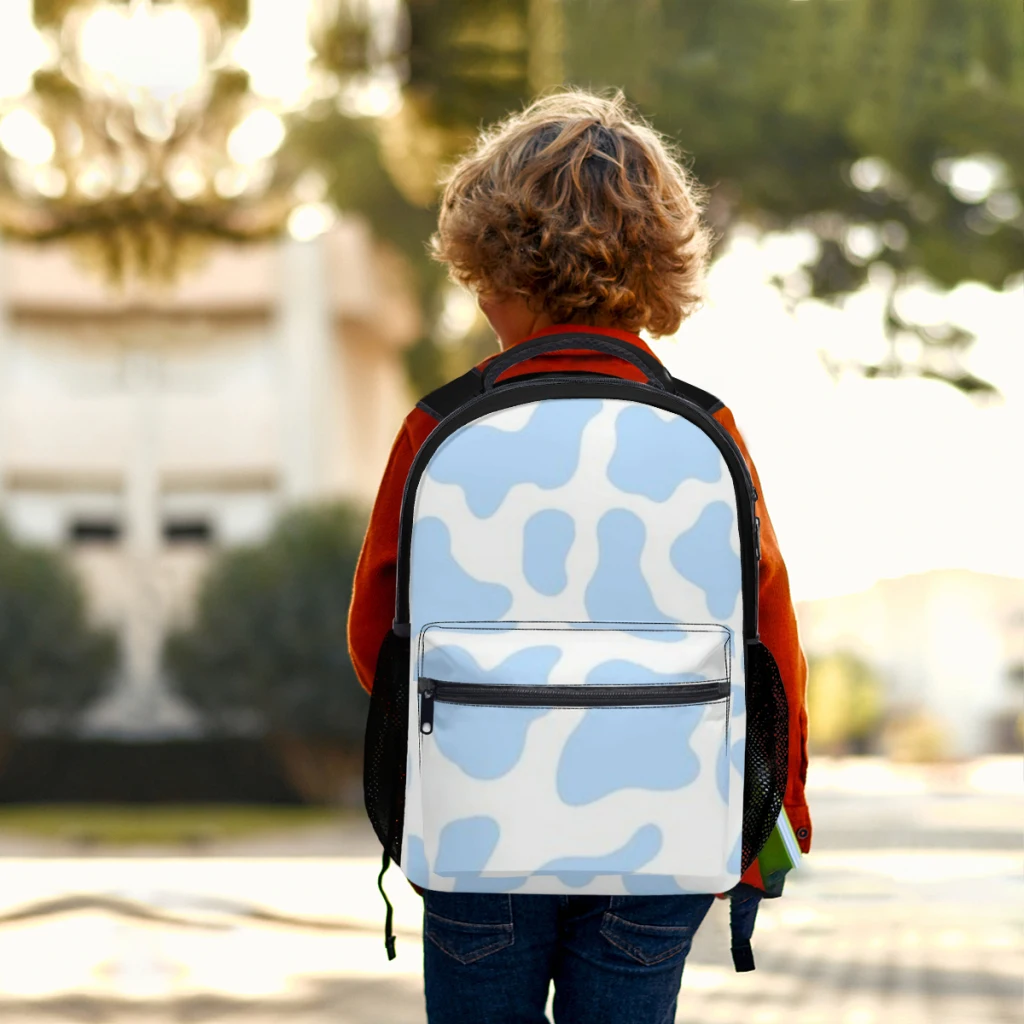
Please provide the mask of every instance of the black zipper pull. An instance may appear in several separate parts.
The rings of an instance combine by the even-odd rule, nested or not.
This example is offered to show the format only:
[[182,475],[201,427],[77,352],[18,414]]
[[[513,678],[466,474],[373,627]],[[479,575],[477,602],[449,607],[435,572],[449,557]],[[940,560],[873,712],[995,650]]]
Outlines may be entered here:
[[418,685],[420,696],[420,731],[424,734],[429,734],[433,732],[434,716],[434,681],[430,679],[420,679]]

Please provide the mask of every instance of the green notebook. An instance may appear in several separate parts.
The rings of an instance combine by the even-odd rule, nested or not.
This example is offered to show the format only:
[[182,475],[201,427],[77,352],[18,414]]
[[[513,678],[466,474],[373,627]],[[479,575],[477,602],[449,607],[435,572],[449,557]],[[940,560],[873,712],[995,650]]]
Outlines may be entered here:
[[763,880],[778,872],[786,872],[800,865],[802,856],[794,832],[784,809],[780,813],[776,826],[759,854],[758,862]]

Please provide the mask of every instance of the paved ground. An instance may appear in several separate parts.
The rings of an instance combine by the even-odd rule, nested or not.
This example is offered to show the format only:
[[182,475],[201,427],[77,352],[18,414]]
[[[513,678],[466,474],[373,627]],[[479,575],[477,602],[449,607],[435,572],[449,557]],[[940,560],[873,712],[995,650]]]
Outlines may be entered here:
[[[150,1024],[175,1021],[321,1024],[423,1024],[418,899],[395,872],[391,880],[400,931],[400,959],[388,965],[380,942],[375,845],[363,831],[320,830],[219,849],[213,857],[66,858],[57,849],[8,848],[0,867],[0,1022]],[[755,945],[759,970],[736,976],[729,965],[725,906],[719,904],[699,933],[685,973],[678,1021],[747,1024],[982,1024],[1024,1021],[1024,855],[1024,767],[1006,760],[943,772],[899,770],[876,762],[818,763],[811,792],[816,821],[815,853],[792,879],[786,898],[762,909]]]

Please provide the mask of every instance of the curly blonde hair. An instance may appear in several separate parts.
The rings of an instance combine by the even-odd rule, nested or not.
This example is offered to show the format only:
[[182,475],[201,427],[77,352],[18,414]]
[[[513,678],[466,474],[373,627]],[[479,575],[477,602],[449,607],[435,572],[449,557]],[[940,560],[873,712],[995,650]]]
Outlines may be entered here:
[[543,97],[482,134],[475,148],[455,165],[445,184],[437,231],[431,241],[434,258],[448,265],[452,279],[488,297],[523,296],[535,310],[546,312],[555,323],[608,324],[661,336],[673,333],[699,304],[711,237],[701,218],[705,195],[665,139],[630,109],[620,91],[606,98],[574,89]]

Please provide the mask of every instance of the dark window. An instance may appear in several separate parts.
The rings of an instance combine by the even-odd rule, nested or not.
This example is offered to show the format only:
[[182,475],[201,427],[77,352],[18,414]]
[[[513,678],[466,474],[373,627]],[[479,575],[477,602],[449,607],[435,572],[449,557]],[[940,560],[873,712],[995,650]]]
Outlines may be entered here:
[[212,526],[209,520],[200,518],[181,518],[166,520],[163,527],[163,533],[165,541],[170,544],[210,544],[213,539],[213,533]]
[[118,542],[121,538],[122,530],[121,525],[116,519],[96,517],[81,517],[73,520],[70,525],[69,538],[73,544],[110,544]]

